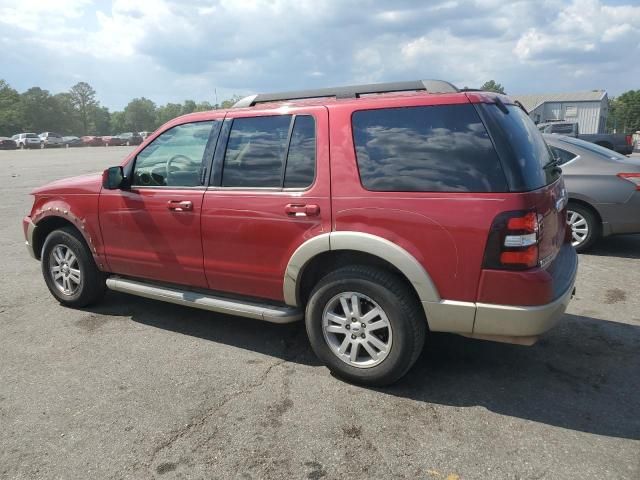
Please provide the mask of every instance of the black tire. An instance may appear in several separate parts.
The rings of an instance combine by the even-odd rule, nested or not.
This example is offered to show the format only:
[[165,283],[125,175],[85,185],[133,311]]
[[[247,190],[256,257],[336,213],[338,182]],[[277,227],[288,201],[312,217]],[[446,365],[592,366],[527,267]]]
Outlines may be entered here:
[[[98,269],[88,247],[79,232],[71,227],[65,227],[49,233],[43,247],[41,259],[41,266],[46,285],[53,296],[63,305],[75,308],[81,308],[97,302],[102,299],[106,288],[106,275]],[[51,269],[54,262],[53,250],[59,246],[67,247],[77,258],[77,265],[80,271],[80,283],[72,294],[63,293],[55,282]]]
[[[427,330],[427,325],[421,305],[407,284],[395,274],[382,269],[366,266],[350,266],[336,270],[322,278],[312,291],[306,307],[306,329],[312,348],[321,361],[337,376],[351,382],[368,386],[382,386],[392,384],[405,375],[415,362],[422,351]],[[368,368],[353,366],[339,358],[329,345],[323,332],[323,316],[325,308],[337,295],[345,292],[356,292],[366,296],[377,303],[387,315],[393,334],[389,352],[382,362]]]
[[[580,204],[570,202],[568,206],[568,218],[571,218],[571,212],[575,212],[583,218],[585,219],[587,225],[588,231],[586,236],[582,242],[574,246],[577,252],[581,253],[586,251],[592,247],[601,237],[601,224],[598,219],[596,214],[591,209]],[[575,240],[572,236],[572,241]]]

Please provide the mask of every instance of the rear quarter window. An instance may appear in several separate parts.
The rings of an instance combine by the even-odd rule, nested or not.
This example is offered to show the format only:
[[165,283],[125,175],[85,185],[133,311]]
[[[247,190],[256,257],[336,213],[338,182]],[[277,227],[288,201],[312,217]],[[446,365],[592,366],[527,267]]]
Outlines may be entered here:
[[376,191],[470,192],[484,192],[507,191],[507,184],[499,159],[481,119],[471,104],[397,108],[356,111],[352,117],[353,135],[361,181],[365,189]]
[[507,179],[511,191],[528,191],[541,188],[555,181],[561,175],[552,168],[543,168],[553,160],[552,155],[541,134],[527,114],[515,105],[504,105],[504,111],[495,104],[476,104],[477,109],[493,140],[497,151],[504,166]]

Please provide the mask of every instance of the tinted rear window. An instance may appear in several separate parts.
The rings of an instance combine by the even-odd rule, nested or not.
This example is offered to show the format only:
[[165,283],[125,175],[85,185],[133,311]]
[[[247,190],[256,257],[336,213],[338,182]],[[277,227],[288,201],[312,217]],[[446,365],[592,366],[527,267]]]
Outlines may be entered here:
[[362,185],[368,190],[381,191],[487,192],[507,190],[506,180],[497,155],[485,127],[471,104],[455,105],[380,109],[354,112],[352,119],[354,140]]
[[524,191],[535,190],[553,182],[558,178],[559,173],[550,168],[542,168],[553,160],[551,153],[541,134],[531,119],[519,107],[512,105],[505,105],[507,112],[502,111],[496,104],[475,104],[493,139],[505,169],[511,191]]

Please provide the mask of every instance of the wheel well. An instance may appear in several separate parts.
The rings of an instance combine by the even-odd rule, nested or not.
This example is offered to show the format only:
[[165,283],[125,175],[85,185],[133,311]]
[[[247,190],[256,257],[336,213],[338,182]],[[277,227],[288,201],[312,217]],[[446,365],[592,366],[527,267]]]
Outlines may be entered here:
[[[79,232],[79,231],[69,220],[56,216],[50,216],[38,222],[37,227],[34,232],[33,241],[33,247],[34,253],[37,259],[40,259],[43,245],[47,237],[52,231],[65,227],[71,227]],[[81,235],[80,235],[83,239],[85,238]]]
[[602,218],[598,211],[592,205],[585,201],[573,198],[569,198],[569,204],[576,204],[581,206],[587,209],[593,213],[596,218],[598,222],[599,227],[601,228],[602,224]]
[[309,297],[312,290],[319,280],[331,272],[347,265],[353,265],[374,266],[388,271],[394,274],[409,286],[417,302],[420,303],[419,297],[413,286],[407,277],[397,268],[394,265],[383,259],[374,255],[359,251],[351,250],[335,250],[321,253],[312,258],[304,267],[301,273],[297,293],[300,305],[305,305]]

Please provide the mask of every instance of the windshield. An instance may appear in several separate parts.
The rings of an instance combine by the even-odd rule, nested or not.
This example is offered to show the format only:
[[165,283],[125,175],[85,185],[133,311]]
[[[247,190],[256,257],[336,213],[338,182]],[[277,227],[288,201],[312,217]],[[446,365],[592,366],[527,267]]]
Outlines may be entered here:
[[564,142],[588,150],[601,156],[605,157],[609,159],[621,160],[625,160],[628,158],[614,151],[593,143],[588,142],[579,139],[568,137],[560,139]]

